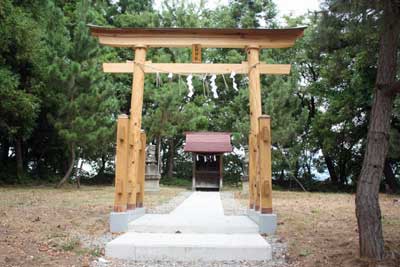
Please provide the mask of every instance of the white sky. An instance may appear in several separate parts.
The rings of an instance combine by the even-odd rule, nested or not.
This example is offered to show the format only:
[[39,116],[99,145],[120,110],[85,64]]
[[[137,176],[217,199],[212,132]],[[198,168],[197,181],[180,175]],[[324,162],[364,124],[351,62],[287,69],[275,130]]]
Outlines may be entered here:
[[307,12],[308,11],[312,11],[319,10],[320,0],[274,0],[274,1],[278,8],[279,14],[279,16],[287,15],[291,13],[295,15],[301,15]]
[[[282,16],[292,14],[296,16],[304,14],[308,11],[312,11],[319,10],[320,0],[274,0],[274,2],[277,6],[278,10],[278,18],[282,18]],[[207,0],[209,8],[213,8],[218,5],[227,5],[229,1],[227,0]],[[155,0],[156,7],[159,7],[162,0]],[[188,0],[194,2],[200,2],[200,0]]]

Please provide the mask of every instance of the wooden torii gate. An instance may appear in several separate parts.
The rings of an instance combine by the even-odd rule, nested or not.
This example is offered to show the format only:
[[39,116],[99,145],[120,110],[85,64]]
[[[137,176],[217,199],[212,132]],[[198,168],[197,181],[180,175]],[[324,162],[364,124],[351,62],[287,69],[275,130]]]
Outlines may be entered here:
[[[143,206],[145,150],[146,137],[141,128],[144,84],[144,73],[157,73],[204,74],[208,73],[217,74],[226,74],[234,72],[240,74],[248,74],[249,82],[250,122],[249,145],[249,208],[262,213],[272,213],[271,143],[270,117],[262,114],[262,106],[260,86],[260,74],[290,74],[290,64],[266,64],[259,61],[259,50],[265,48],[285,48],[293,46],[296,39],[302,35],[305,28],[273,29],[225,29],[185,28],[111,28],[89,25],[92,35],[98,37],[100,44],[116,47],[124,47],[133,49],[135,56],[133,62],[119,63],[103,63],[103,70],[107,73],[133,73],[133,80],[130,116],[122,115],[118,117],[114,211],[121,212]],[[201,63],[201,48],[238,48],[245,49],[247,53],[247,61],[239,64],[207,64]],[[148,48],[160,48],[162,47],[192,48],[192,63],[153,63],[146,60],[146,52]]]

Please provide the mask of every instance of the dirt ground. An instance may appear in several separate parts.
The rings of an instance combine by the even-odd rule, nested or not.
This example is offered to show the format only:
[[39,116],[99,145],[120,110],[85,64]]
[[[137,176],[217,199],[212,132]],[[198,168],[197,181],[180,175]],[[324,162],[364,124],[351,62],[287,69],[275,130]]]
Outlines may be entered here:
[[[83,188],[55,189],[50,187],[22,188],[0,188],[0,266],[87,266],[93,258],[101,256],[104,252],[100,247],[104,240],[113,238],[108,231],[108,216],[112,208],[114,193],[113,187],[96,187],[92,186]],[[171,199],[185,189],[169,187],[170,188],[162,188],[159,194],[145,194],[145,206],[151,208]]]
[[[357,224],[355,216],[355,194],[290,192],[273,191],[273,199],[274,213],[278,214],[278,225],[277,234],[283,241],[288,243],[289,250],[287,255],[292,266],[310,266],[317,267],[322,266],[326,267],[331,266],[357,266],[361,267],[378,266],[400,266],[400,197],[381,194],[380,198],[385,246],[387,252],[386,261],[378,263],[369,262],[358,257],[358,241]],[[248,204],[247,196],[236,193],[236,198],[244,205]]]
[[[104,254],[101,243],[113,237],[108,232],[108,217],[113,201],[113,187],[84,187],[79,190],[72,188],[58,190],[48,187],[37,187],[35,188],[0,188],[0,266],[88,266],[89,262]],[[273,198],[275,211],[278,215],[278,235],[282,241],[288,243],[289,250],[287,255],[292,266],[400,266],[400,196],[381,195],[381,202],[386,251],[388,255],[386,261],[378,264],[359,259],[357,251],[358,243],[356,222],[354,214],[354,195],[342,194],[283,192],[274,192]],[[184,190],[180,188],[164,187],[159,194],[146,194],[145,205],[151,208],[169,200]],[[236,191],[235,196],[242,205],[247,205],[247,198]]]

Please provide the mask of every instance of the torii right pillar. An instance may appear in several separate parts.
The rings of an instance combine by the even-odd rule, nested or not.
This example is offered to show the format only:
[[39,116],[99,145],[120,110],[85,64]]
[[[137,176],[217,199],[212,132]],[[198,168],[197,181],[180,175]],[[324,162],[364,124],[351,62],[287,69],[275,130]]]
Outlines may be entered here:
[[270,117],[262,114],[262,106],[260,84],[259,57],[259,46],[250,45],[246,47],[249,67],[249,91],[250,113],[249,155],[249,203],[248,216],[258,224],[260,233],[271,234],[275,232],[277,224],[277,215],[273,214],[272,203],[272,191],[271,138]]

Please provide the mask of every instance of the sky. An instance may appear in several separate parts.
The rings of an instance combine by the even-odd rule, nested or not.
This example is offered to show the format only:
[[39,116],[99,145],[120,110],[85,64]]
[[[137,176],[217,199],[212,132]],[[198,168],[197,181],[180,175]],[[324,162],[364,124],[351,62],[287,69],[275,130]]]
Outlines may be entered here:
[[[282,18],[285,14],[286,15],[292,14],[296,16],[304,14],[308,11],[312,11],[319,10],[320,0],[274,0],[274,2],[277,6],[278,12],[278,18]],[[208,0],[208,6],[212,8],[218,5],[227,5],[229,0]],[[155,0],[156,6],[160,6],[161,0]],[[200,0],[190,0],[193,2],[200,2]]]
[[279,16],[287,15],[291,13],[295,15],[301,15],[307,12],[308,10],[311,11],[319,10],[320,1],[318,0],[274,0],[274,1],[278,8],[279,12]]

